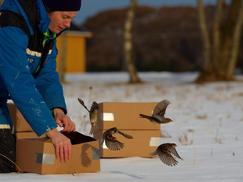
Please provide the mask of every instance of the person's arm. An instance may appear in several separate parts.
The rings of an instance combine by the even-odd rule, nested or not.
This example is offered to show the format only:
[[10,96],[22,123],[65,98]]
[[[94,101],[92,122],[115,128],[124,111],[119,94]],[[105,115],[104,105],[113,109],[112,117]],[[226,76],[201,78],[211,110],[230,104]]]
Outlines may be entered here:
[[59,161],[64,162],[69,160],[71,156],[71,143],[70,139],[69,139],[63,135],[59,132],[58,133],[57,129],[53,129],[46,133],[49,138],[50,138],[52,142],[55,147],[56,156]]
[[35,83],[28,66],[27,56],[25,51],[28,43],[28,38],[22,30],[14,27],[7,27],[5,28],[1,28],[0,35],[0,49],[1,53],[0,60],[0,74],[3,80],[5,86],[9,93],[11,98],[14,102],[25,118],[29,123],[32,128],[39,136],[54,128],[56,128],[56,124],[52,116],[50,111],[38,90],[35,85]]
[[50,109],[57,108],[57,107],[63,110],[66,115],[67,112],[66,105],[63,92],[63,89],[59,79],[59,76],[56,70],[56,62],[57,50],[55,45],[54,44],[52,51],[52,53],[48,55],[45,61],[44,65],[36,79],[36,85],[41,94],[46,102],[46,103]]
[[75,129],[75,125],[74,123],[70,118],[70,117],[65,114],[62,109],[58,108],[54,108],[53,111],[53,115],[55,119],[57,124],[61,127],[63,127],[63,131],[72,132],[70,131],[75,131],[76,127]]
[[52,53],[48,56],[45,62],[45,64],[43,68],[38,76],[36,80],[37,87],[43,97],[49,108],[52,112],[57,124],[65,129],[62,130],[64,131],[75,131],[75,125],[70,118],[66,115],[67,111],[63,92],[63,89],[59,79],[59,76],[56,70],[56,59],[57,53],[56,44],[54,44],[52,49]]
[[60,133],[56,131],[56,123],[49,109],[35,85],[34,80],[30,72],[25,51],[28,43],[28,38],[23,31],[17,28],[13,27],[5,27],[0,29],[0,75],[3,81],[4,86],[5,86],[9,93],[11,98],[37,135],[43,135],[45,132],[49,137],[54,145],[56,150],[57,158],[65,161],[70,158],[71,153],[70,150],[71,145],[70,140]]

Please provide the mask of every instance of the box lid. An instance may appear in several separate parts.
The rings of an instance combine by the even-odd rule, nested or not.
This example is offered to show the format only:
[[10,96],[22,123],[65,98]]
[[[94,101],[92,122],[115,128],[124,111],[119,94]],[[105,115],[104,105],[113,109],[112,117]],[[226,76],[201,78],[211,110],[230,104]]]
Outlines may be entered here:
[[13,122],[15,127],[15,131],[18,132],[33,132],[32,128],[30,126],[21,113],[13,103],[8,103],[8,107],[10,114],[10,116]]
[[16,134],[16,138],[17,140],[21,139],[34,138],[41,138],[34,132],[28,131],[30,132],[17,132]]

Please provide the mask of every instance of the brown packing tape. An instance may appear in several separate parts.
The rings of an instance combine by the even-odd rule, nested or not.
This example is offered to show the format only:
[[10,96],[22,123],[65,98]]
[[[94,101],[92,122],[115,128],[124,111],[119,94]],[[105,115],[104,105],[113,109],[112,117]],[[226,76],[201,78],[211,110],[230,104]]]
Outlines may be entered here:
[[100,158],[100,149],[96,148],[93,148],[93,152],[92,155],[93,153],[92,158],[94,160],[99,160]]
[[99,158],[99,153],[97,153],[98,150],[99,149],[87,143],[84,143],[82,146],[81,154],[79,154],[83,157],[81,159],[82,165],[87,166],[89,166],[90,165],[92,160],[99,160],[100,156]]

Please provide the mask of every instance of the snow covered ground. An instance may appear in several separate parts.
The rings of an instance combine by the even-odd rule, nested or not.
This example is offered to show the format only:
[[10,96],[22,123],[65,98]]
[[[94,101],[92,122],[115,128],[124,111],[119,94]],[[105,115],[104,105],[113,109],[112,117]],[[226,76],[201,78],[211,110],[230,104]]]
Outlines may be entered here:
[[31,181],[40,182],[85,181],[114,181],[118,182],[125,181],[137,181],[141,182],[145,181],[158,182],[156,181],[175,182],[239,182],[243,182],[243,82],[221,82],[212,84],[196,85],[191,82],[196,78],[196,73],[170,74],[172,73],[141,73],[140,76],[146,83],[134,85],[127,84],[128,77],[126,73],[105,73],[74,75],[67,75],[64,87],[69,114],[76,123],[78,131],[88,135],[90,127],[87,113],[78,102],[76,98],[80,97],[90,106],[91,102],[95,100],[98,102],[111,102],[115,101],[130,102],[146,102],[154,101],[158,102],[164,99],[168,99],[171,103],[167,109],[166,115],[172,118],[174,122],[160,127],[165,136],[160,143],[173,142],[178,145],[177,150],[184,160],[179,162],[178,166],[174,167],[168,167],[161,163],[158,158],[149,159],[136,157],[120,159],[101,159],[101,172],[93,174],[63,175],[49,175],[43,176],[35,174],[0,174],[0,181],[16,181],[20,182]]

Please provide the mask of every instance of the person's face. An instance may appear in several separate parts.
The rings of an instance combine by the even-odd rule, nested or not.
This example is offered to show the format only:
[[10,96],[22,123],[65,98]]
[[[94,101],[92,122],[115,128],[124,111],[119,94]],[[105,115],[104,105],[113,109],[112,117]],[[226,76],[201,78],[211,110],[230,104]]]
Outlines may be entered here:
[[49,27],[49,28],[52,32],[59,33],[63,30],[70,27],[72,19],[76,16],[77,12],[78,11],[56,11],[49,13],[50,22]]

